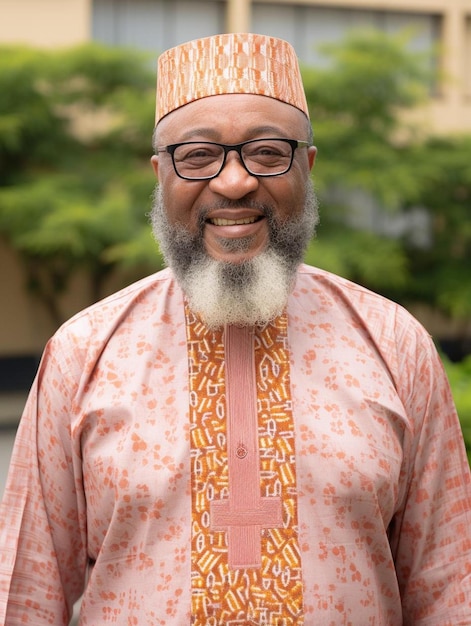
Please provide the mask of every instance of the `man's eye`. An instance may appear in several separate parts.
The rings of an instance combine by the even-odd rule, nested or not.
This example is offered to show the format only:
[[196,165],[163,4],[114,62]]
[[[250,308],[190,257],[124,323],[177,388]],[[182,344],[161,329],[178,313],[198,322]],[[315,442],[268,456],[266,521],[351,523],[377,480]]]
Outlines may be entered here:
[[186,159],[190,159],[205,158],[215,156],[212,152],[207,150],[199,149],[200,150],[195,150],[188,153],[185,157]]
[[197,147],[187,148],[184,150],[180,150],[176,153],[175,157],[180,161],[202,161],[206,160],[215,159],[219,157],[219,153],[217,149],[205,146],[195,146]]
[[259,144],[248,146],[247,152],[247,156],[252,157],[258,157],[256,156],[265,157],[284,157],[287,153],[285,147],[277,144],[266,143],[268,144]]

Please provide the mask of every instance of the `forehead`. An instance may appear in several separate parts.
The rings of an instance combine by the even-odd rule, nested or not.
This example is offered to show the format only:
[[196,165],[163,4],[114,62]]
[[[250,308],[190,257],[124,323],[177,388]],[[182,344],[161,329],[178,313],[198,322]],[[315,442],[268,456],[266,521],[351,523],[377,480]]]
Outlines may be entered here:
[[303,112],[293,106],[266,96],[250,94],[224,94],[204,98],[194,101],[171,112],[160,121],[156,129],[156,134],[160,143],[173,143],[198,139],[229,142],[234,143],[251,138],[273,136],[301,139],[305,137],[309,123]]

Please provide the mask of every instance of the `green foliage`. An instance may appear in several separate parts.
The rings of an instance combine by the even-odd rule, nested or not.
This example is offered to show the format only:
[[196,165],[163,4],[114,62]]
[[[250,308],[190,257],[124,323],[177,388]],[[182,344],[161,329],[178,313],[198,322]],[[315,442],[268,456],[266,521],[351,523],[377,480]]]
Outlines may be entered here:
[[450,384],[460,420],[469,460],[471,461],[471,355],[459,363],[453,363],[445,357],[442,358]]
[[[315,142],[319,149],[314,175],[320,198],[322,220],[318,240],[311,247],[308,257],[327,269],[338,272],[405,304],[412,301],[421,301],[454,317],[468,318],[471,314],[471,273],[469,269],[471,230],[469,211],[471,195],[471,137],[428,137],[424,129],[406,122],[405,110],[424,103],[435,80],[424,55],[410,52],[407,47],[408,35],[386,36],[378,32],[353,32],[344,42],[323,48],[329,62],[323,69],[304,69],[306,89],[315,133]],[[430,245],[418,247],[411,231],[395,236],[370,225],[368,235],[358,232],[367,226],[355,222],[354,204],[357,197],[369,198],[386,224],[410,209],[421,206],[428,213],[430,224]]]
[[471,136],[458,136],[456,137],[431,137],[414,149],[413,154],[416,175],[420,183],[419,193],[408,198],[409,203],[419,203],[428,208],[430,218],[432,245],[424,250],[409,249],[408,253],[415,270],[409,288],[410,293],[419,292],[423,300],[456,318],[468,318],[471,314],[471,275],[469,264],[471,257],[471,222],[470,218],[471,196]]
[[415,129],[402,122],[399,113],[424,101],[431,78],[426,68],[424,55],[409,53],[406,48],[407,39],[406,35],[388,36],[376,31],[354,32],[341,44],[324,46],[322,49],[331,62],[324,69],[304,69],[306,90],[317,143],[319,147],[319,160],[316,177],[322,188],[340,184],[347,189],[361,187],[371,193],[387,208],[398,208],[402,198],[402,190],[416,187],[415,177],[404,157],[409,142],[414,137]]
[[[0,54],[0,234],[19,253],[23,262],[28,288],[45,304],[56,325],[63,321],[58,297],[66,291],[75,272],[86,269],[89,277],[90,301],[102,297],[104,280],[119,268],[128,268],[132,260],[142,274],[160,268],[161,260],[150,233],[147,218],[154,179],[149,162],[155,98],[154,77],[145,57],[135,52],[93,45],[55,52],[41,52],[26,48],[4,48]],[[132,242],[145,242],[144,231],[149,242],[131,257]]]
[[352,205],[359,192],[392,214],[401,210],[406,195],[418,194],[418,182],[409,160],[410,145],[416,138],[416,131],[401,121],[400,111],[423,101],[431,78],[425,67],[424,57],[406,51],[407,36],[403,34],[389,37],[372,30],[372,32],[354,32],[340,45],[325,46],[323,50],[330,63],[322,69],[303,69],[306,91],[310,107],[318,153],[314,174],[320,200],[322,218],[318,239],[310,247],[307,260],[386,294],[396,294],[406,287],[410,278],[410,264],[402,242],[370,229],[360,229],[353,218]]
[[36,162],[46,166],[57,159],[56,149],[62,152],[69,148],[69,142],[62,117],[52,108],[47,96],[44,92],[44,67],[47,63],[47,54],[23,48],[3,48],[0,53],[0,173],[2,185],[12,183]]
[[407,280],[407,260],[398,241],[379,237],[370,232],[350,230],[339,224],[329,225],[322,232],[322,236],[310,243],[306,256],[306,262],[313,265],[322,267],[327,270],[345,277],[368,284],[371,289],[401,288]]
[[397,127],[397,111],[417,104],[425,95],[424,89],[432,78],[427,70],[427,55],[414,53],[406,50],[412,34],[403,32],[396,35],[387,36],[378,30],[355,31],[350,32],[343,42],[323,45],[320,49],[331,62],[323,69],[310,71],[313,80],[306,82],[306,95],[313,104],[313,112],[328,120],[335,118],[357,123],[369,134],[373,132],[384,135]]

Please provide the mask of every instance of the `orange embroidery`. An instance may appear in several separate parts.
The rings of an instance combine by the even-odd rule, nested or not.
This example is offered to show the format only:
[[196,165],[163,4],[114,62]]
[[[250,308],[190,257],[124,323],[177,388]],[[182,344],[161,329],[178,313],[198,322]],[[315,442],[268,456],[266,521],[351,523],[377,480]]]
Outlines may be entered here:
[[[227,424],[224,339],[222,331],[210,331],[187,309],[187,330],[189,349],[192,491],[192,624],[199,626],[262,624],[273,626],[300,626],[304,623],[300,549],[298,543],[297,505],[293,417],[291,413],[289,376],[289,357],[287,349],[287,320],[284,315],[263,329],[257,329],[254,334],[254,347],[257,395],[258,439],[260,478],[260,500],[264,502],[282,502],[282,514],[279,526],[261,529],[261,567],[230,568],[228,558],[227,530],[211,530],[211,504],[224,507],[229,499],[230,482],[227,451]],[[233,453],[245,458],[244,442],[235,441]]]

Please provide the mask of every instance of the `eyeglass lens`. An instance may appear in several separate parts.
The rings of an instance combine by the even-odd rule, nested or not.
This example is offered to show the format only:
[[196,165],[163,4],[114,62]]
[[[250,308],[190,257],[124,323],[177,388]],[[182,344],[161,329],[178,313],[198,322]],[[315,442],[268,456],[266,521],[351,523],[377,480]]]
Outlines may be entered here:
[[247,170],[254,175],[274,175],[286,172],[290,167],[293,155],[293,146],[287,141],[279,139],[262,139],[248,142],[240,146],[225,146],[207,142],[191,142],[177,146],[173,152],[173,160],[178,174],[186,178],[205,178],[217,175],[223,166],[226,154],[232,150],[237,150]]

